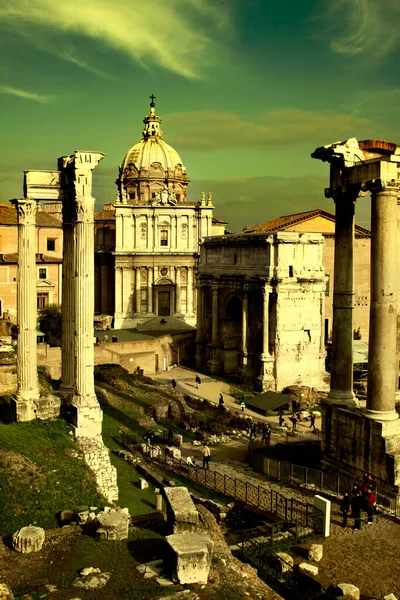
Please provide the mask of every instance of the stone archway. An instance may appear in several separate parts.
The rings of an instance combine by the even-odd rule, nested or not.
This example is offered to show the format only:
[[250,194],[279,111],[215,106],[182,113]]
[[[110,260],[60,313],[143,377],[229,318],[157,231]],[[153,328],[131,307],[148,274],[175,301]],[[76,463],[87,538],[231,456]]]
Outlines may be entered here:
[[242,331],[242,299],[238,296],[233,294],[227,301],[225,307],[224,316],[222,322],[223,365],[224,372],[228,374],[232,373],[236,373],[239,367],[239,358],[238,353],[241,349]]

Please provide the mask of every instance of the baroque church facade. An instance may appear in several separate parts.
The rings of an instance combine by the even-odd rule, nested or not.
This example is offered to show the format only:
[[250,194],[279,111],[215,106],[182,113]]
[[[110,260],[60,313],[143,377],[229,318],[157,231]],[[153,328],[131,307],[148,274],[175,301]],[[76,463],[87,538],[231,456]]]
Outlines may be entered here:
[[156,114],[153,96],[149,114],[144,120],[143,139],[129,150],[123,160],[118,172],[116,202],[107,204],[95,217],[95,235],[96,313],[113,314],[115,329],[134,328],[153,318],[177,317],[192,326],[196,326],[196,280],[200,242],[204,237],[223,234],[225,222],[214,218],[211,193],[201,195],[200,201],[194,202],[187,200],[189,181],[182,160],[177,152],[163,140],[160,117]]

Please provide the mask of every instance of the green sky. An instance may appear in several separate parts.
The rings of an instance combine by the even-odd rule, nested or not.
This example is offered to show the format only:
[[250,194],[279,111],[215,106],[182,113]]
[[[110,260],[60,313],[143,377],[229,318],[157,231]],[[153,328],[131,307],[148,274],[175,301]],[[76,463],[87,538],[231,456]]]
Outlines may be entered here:
[[[321,207],[333,211],[332,201],[324,199],[323,190],[328,184],[328,166],[309,158],[314,147],[355,136],[360,139],[378,137],[400,142],[400,130],[397,113],[400,102],[399,46],[400,0],[255,0],[146,0],[97,0],[52,2],[48,0],[0,0],[0,85],[1,145],[0,202],[21,195],[23,169],[55,169],[57,157],[80,149],[99,150],[107,155],[94,173],[97,208],[114,199],[117,168],[127,150],[141,138],[142,120],[148,110],[149,94],[156,94],[156,111],[163,119],[164,140],[179,151],[191,180],[189,199],[198,199],[201,191],[212,191],[216,215],[229,221],[231,231],[285,214]],[[366,226],[369,221],[368,201],[358,206],[357,220]]]

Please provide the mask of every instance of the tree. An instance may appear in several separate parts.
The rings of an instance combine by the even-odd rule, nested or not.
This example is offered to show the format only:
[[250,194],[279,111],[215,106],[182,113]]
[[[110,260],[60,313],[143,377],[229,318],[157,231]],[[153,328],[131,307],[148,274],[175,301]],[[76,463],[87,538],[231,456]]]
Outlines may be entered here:
[[47,335],[50,346],[61,346],[62,315],[61,306],[56,304],[50,304],[40,310],[38,317],[38,325],[41,331]]

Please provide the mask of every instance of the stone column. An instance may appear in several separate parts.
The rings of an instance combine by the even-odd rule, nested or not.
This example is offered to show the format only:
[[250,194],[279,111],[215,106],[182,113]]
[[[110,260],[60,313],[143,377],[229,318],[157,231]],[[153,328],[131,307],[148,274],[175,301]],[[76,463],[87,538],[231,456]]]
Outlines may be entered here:
[[148,292],[147,296],[148,304],[148,313],[153,313],[153,294],[154,272],[154,268],[149,266],[148,271]]
[[211,342],[213,345],[217,345],[219,340],[219,290],[216,284],[212,285],[212,338]]
[[354,212],[355,202],[358,196],[359,186],[355,191],[334,193],[334,197],[336,209],[335,226],[334,290],[333,295],[332,349],[331,360],[331,376],[330,389],[327,400],[333,403],[353,407],[358,406],[353,391],[353,317],[354,295]]
[[[396,346],[397,352],[397,364],[400,365],[400,274],[397,279],[397,342]],[[397,203],[397,265],[400,265],[400,196],[398,196]],[[398,380],[396,395],[396,402],[400,402],[400,394],[399,377]]]
[[266,391],[271,389],[275,389],[275,379],[273,374],[274,368],[274,356],[270,354],[269,347],[269,299],[271,291],[271,287],[269,283],[263,283],[261,288],[263,308],[262,311],[262,352],[260,356],[261,365],[260,374],[258,378],[258,386],[261,391]]
[[179,267],[175,267],[175,313],[179,315],[181,314],[181,274],[180,269]]
[[135,291],[136,309],[136,313],[140,313],[141,311],[141,302],[140,293],[141,287],[140,272],[140,268],[136,267],[135,272]]
[[115,269],[115,315],[120,316],[122,313],[122,297],[121,293],[122,277],[122,269],[120,266],[116,266]]
[[242,330],[241,349],[240,353],[241,363],[241,368],[245,370],[247,366],[248,361],[247,340],[248,330],[247,332],[248,326],[248,294],[245,290],[243,294],[242,305]]
[[35,409],[35,400],[39,399],[39,393],[37,373],[36,334],[37,323],[36,266],[36,242],[35,238],[37,205],[36,200],[24,199],[18,199],[13,201],[17,211],[18,219],[18,263],[17,286],[17,318],[18,330],[17,353],[17,393],[13,408],[14,418],[18,421],[29,421],[36,418]]
[[187,277],[187,315],[193,315],[193,268],[188,266]]
[[386,421],[399,419],[395,409],[395,396],[398,385],[398,367],[396,347],[397,331],[397,302],[396,298],[397,288],[397,207],[398,185],[393,181],[386,186],[381,180],[376,180],[371,187],[371,281],[370,304],[369,355],[367,402],[366,416],[381,421]]
[[[63,213],[63,260],[62,313],[62,374],[60,390],[60,396],[64,401],[72,400],[74,393],[74,383],[75,379],[74,362],[74,350],[75,346],[74,329],[75,273],[75,206],[74,199],[66,198],[63,203],[62,211]],[[101,297],[103,292],[101,288]]]

